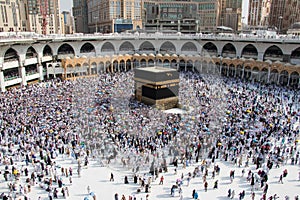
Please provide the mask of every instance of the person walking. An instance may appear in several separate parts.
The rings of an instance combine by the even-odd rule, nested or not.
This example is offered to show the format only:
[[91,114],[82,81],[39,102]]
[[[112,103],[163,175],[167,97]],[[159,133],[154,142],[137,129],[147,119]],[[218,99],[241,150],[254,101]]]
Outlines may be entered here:
[[110,180],[112,182],[114,182],[114,177],[113,173],[111,173]]
[[217,179],[214,183],[214,185],[213,189],[218,189],[218,181]]
[[118,193],[115,193],[114,198],[115,200],[119,200],[118,195]]
[[199,192],[195,191],[194,196],[194,200],[198,200],[198,193]]
[[91,188],[90,190],[90,186],[87,186],[87,193],[90,194]]
[[205,181],[204,185],[204,189],[206,193],[207,191],[208,185],[207,181]]
[[233,190],[232,189],[231,195],[231,199],[233,199],[235,195],[235,191]]
[[160,179],[159,185],[163,185],[164,177],[162,175]]
[[255,192],[252,192],[251,195],[251,199],[254,200],[255,200]]
[[283,184],[283,175],[281,174],[278,182]]

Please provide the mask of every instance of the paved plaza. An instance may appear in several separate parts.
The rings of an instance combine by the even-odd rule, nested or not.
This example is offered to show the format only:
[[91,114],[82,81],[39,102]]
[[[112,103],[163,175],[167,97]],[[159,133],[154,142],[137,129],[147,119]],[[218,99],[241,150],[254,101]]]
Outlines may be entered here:
[[192,193],[197,193],[199,199],[277,199],[296,199],[300,187],[299,132],[300,110],[298,89],[266,85],[213,75],[202,75],[192,72],[181,72],[179,99],[185,111],[164,112],[137,102],[133,99],[134,89],[132,71],[127,73],[105,74],[88,78],[79,78],[74,81],[53,80],[21,88],[16,88],[0,94],[1,156],[0,192],[3,199],[70,199],[74,200],[93,199],[102,200],[141,199],[145,200],[166,199],[193,199]]

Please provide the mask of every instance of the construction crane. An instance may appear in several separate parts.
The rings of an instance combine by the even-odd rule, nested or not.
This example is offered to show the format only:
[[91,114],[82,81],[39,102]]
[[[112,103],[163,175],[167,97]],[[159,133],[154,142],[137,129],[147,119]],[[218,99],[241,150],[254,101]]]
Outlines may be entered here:
[[40,10],[40,12],[42,16],[42,34],[45,35],[47,34],[47,29],[48,21],[47,23],[48,7],[48,0],[39,0]]

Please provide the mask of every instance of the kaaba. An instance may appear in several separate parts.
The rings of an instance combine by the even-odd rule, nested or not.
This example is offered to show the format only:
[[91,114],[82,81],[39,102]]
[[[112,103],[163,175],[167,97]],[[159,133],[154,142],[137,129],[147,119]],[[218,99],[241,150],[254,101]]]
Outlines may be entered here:
[[144,103],[148,105],[153,105],[160,109],[164,110],[176,107],[178,104],[179,82],[179,73],[174,69],[159,67],[146,67],[144,68],[137,68],[134,70],[135,74],[134,73],[135,87],[135,98],[139,101]]

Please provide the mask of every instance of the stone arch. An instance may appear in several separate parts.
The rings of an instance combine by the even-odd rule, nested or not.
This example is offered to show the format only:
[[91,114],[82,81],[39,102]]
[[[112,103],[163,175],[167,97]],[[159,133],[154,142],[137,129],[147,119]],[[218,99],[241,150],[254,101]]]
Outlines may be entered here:
[[131,42],[127,41],[126,41],[122,43],[119,48],[119,51],[126,51],[128,53],[134,53],[134,49],[135,49],[133,44]]
[[140,66],[140,63],[138,59],[134,58],[132,62],[132,69],[137,68]]
[[105,65],[103,61],[101,61],[100,63],[99,61],[98,68],[99,66],[98,73],[101,74],[105,72]]
[[125,64],[124,58],[123,60],[122,58],[119,62],[119,66],[120,72],[122,72],[126,71]]
[[148,66],[154,66],[154,60],[153,59],[149,59],[148,62]]
[[264,69],[263,67],[260,73],[260,81],[263,83],[267,83],[268,81],[268,70],[265,66]]
[[139,47],[139,50],[143,52],[144,51],[150,52],[148,51],[154,52],[155,51],[155,47],[154,46],[151,42],[147,41],[143,42]]
[[177,69],[177,60],[176,59],[172,59],[171,62],[170,66],[171,64],[171,68]]
[[156,61],[158,62],[156,64],[159,66],[163,64],[161,57],[160,59],[159,57]]
[[52,56],[53,54],[53,52],[50,46],[48,45],[46,45],[43,49],[43,56]]
[[26,53],[25,58],[28,59],[37,57],[37,53],[35,49],[31,46],[27,49]]
[[215,72],[215,67],[213,66],[215,66],[213,62],[211,60],[207,60],[207,73],[210,74],[214,74]]
[[101,52],[115,52],[115,49],[112,43],[110,42],[106,42],[102,45],[101,50]]
[[106,73],[113,73],[112,64],[110,61],[106,61],[104,65],[104,69],[106,70]]
[[229,69],[228,75],[232,77],[234,77],[235,73],[235,69],[236,71],[235,66],[234,64],[230,64],[229,67],[228,71]]
[[178,65],[179,65],[179,69],[182,71],[186,70],[185,69],[185,67],[186,63],[184,59],[180,59]]
[[[66,64],[65,69],[65,77],[68,78],[73,77],[74,72],[73,65],[71,63],[67,63],[69,64]],[[50,65],[49,63],[48,67],[52,67],[51,63]]]
[[299,47],[295,49],[291,52],[291,58],[298,58],[299,60],[300,56],[300,47]]
[[256,81],[254,82],[260,81],[260,71],[258,67],[256,65],[255,67],[253,67],[251,74],[252,72],[252,78],[251,76],[252,80]]
[[299,79],[300,77],[298,72],[295,71],[291,73],[290,76],[290,86],[293,86],[297,87],[299,83]]
[[197,52],[198,49],[197,48],[195,44],[191,42],[187,42],[181,47],[181,51],[184,51]]
[[147,66],[147,62],[145,58],[144,58],[140,60],[140,67],[146,67]]
[[273,69],[272,71],[271,69],[270,76],[270,80],[269,78],[270,83],[277,83],[278,78],[279,74],[278,70],[277,69]]
[[72,73],[73,77],[77,77],[80,76],[81,66],[82,66],[81,63],[77,62],[79,63],[75,63],[74,67],[72,71],[74,71]]
[[170,61],[168,59],[164,59],[163,62],[163,67],[167,67],[170,68]]
[[244,71],[244,77],[246,80],[250,80],[251,76],[252,72],[251,74],[252,70],[251,72],[251,66],[245,66]]
[[82,45],[80,49],[80,53],[88,53],[95,52],[95,48],[94,45],[88,42],[86,42],[86,43]]
[[236,77],[242,78],[243,74],[243,66],[240,64],[239,63],[236,67]]
[[196,60],[194,64],[194,70],[196,70],[196,72],[200,73],[201,71],[200,66],[201,68],[201,61],[200,60]]
[[17,61],[19,60],[19,56],[17,51],[15,49],[11,48],[10,48],[7,50],[6,51],[4,55],[4,62]]
[[278,61],[282,61],[283,59],[283,53],[282,49],[275,45],[273,45],[271,46],[265,50],[263,60],[266,61],[264,60]]
[[224,63],[222,64],[221,75],[226,76],[227,76],[228,67],[227,63]]
[[241,57],[249,59],[247,58],[250,58],[257,59],[258,57],[258,53],[257,49],[254,45],[250,44],[246,45],[242,50]]
[[171,42],[169,41],[167,41],[163,43],[160,47],[160,53],[164,54],[166,53],[171,54],[176,53],[176,49],[175,45]]
[[[9,69],[3,70],[4,79],[5,81],[10,80],[12,80],[20,77],[20,73],[19,68],[11,68]],[[15,49],[11,48],[10,48],[5,52],[4,57],[4,63],[7,62],[12,62],[19,61],[19,57],[18,53]]]
[[190,59],[186,61],[186,68],[189,72],[190,71],[193,69],[193,60]]
[[91,74],[97,74],[97,63],[96,62],[92,62],[90,67],[91,69]]
[[280,72],[280,76],[279,81],[280,84],[286,86],[288,83],[288,79],[289,75],[288,71],[284,70]]
[[257,71],[258,73],[259,69],[256,65],[254,68],[253,66],[253,71]]
[[290,63],[293,64],[300,64],[300,47],[299,47],[295,49],[291,52],[291,59]]
[[200,72],[204,73],[208,73],[208,61],[207,60],[203,60],[202,65],[202,71]]
[[84,64],[83,62],[82,69],[82,70],[80,74],[83,75],[88,75],[90,70],[90,65],[89,64],[85,62]]
[[127,71],[131,70],[133,66],[132,67],[132,63],[130,59],[127,59],[126,62],[126,67]]
[[57,55],[61,55],[70,54],[75,55],[75,53],[74,48],[70,45],[66,43],[63,44],[58,48]]
[[227,57],[234,58],[236,57],[236,49],[234,45],[230,43],[228,43],[224,45],[222,49],[222,54],[221,52],[223,58]]
[[115,73],[119,71],[119,64],[117,60],[115,60],[115,62],[114,60],[112,64],[113,66],[113,72]]
[[209,42],[205,44],[202,49],[202,55],[206,55],[207,54],[211,56],[216,56],[218,55],[218,51],[217,47],[214,43],[210,42]]

